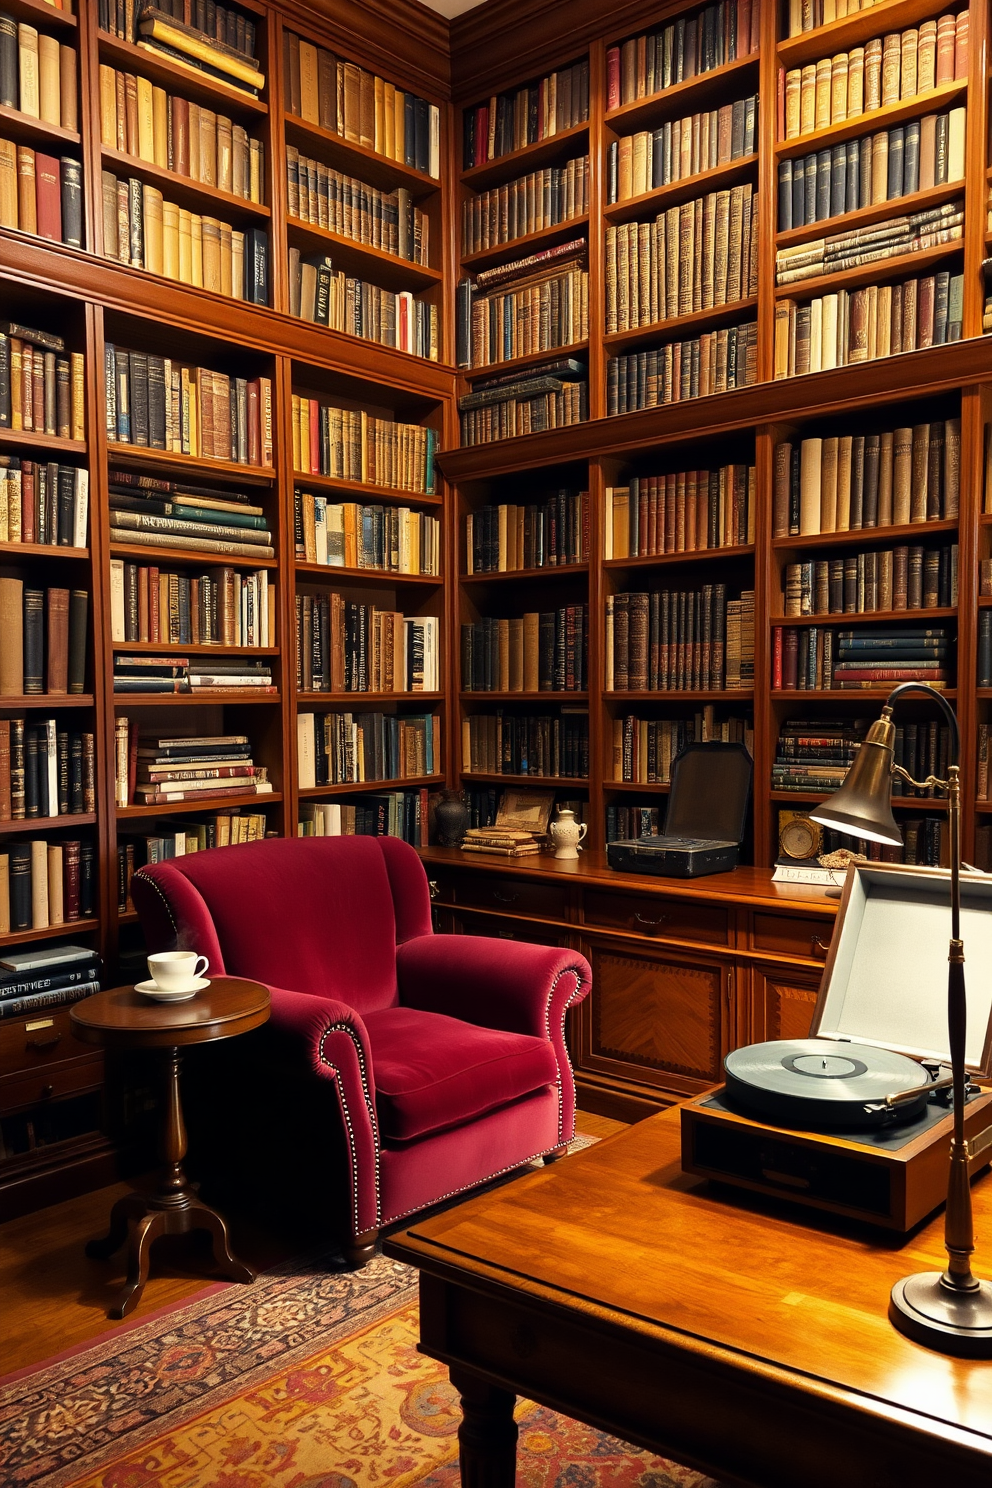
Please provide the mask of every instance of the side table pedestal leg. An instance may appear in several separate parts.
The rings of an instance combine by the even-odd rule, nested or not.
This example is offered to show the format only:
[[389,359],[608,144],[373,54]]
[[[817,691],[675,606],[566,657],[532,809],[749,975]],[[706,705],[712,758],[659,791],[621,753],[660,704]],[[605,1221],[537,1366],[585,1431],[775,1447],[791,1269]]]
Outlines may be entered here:
[[88,1257],[96,1259],[107,1259],[119,1249],[127,1238],[132,1223],[137,1221],[146,1212],[147,1202],[144,1195],[135,1192],[125,1195],[114,1204],[111,1214],[109,1231],[106,1237],[88,1242],[85,1247],[85,1253]]
[[129,1236],[127,1280],[117,1304],[109,1310],[108,1316],[114,1319],[123,1319],[136,1305],[149,1274],[150,1252],[153,1241],[166,1231],[166,1216],[162,1210],[148,1212],[132,1226]]
[[516,1480],[516,1449],[518,1430],[513,1415],[516,1398],[513,1393],[491,1385],[479,1376],[458,1367],[449,1370],[452,1385],[461,1395],[463,1418],[458,1431],[462,1488],[514,1488]]
[[232,1255],[226,1223],[218,1213],[201,1203],[197,1203],[189,1210],[189,1228],[207,1230],[212,1238],[213,1259],[226,1277],[235,1282],[254,1283],[255,1273],[246,1265]]

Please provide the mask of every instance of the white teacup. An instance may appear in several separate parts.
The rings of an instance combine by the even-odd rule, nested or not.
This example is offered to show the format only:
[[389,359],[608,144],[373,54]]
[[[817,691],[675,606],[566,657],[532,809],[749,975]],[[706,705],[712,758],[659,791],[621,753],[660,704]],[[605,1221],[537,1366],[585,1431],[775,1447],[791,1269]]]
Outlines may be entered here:
[[208,958],[191,951],[174,951],[152,954],[147,959],[148,969],[152,979],[161,990],[168,993],[181,993],[190,991],[209,966]]

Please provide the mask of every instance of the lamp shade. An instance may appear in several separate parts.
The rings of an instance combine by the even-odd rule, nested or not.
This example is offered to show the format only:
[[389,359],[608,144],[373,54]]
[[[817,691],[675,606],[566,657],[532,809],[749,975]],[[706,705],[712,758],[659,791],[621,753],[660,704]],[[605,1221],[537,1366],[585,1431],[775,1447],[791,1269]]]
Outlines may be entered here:
[[893,816],[891,806],[891,779],[895,733],[895,728],[891,721],[891,708],[886,706],[882,716],[870,729],[840,787],[828,800],[809,813],[811,820],[850,836],[897,846],[902,844],[903,838]]

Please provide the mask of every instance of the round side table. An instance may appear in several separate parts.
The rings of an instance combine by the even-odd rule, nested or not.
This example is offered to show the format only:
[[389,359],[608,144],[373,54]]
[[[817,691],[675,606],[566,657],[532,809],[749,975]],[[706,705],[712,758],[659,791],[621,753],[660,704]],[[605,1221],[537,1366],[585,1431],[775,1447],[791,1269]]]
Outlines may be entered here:
[[254,1029],[269,1019],[269,993],[263,985],[239,978],[217,977],[192,999],[177,1004],[152,1001],[128,986],[103,990],[73,1005],[70,1017],[76,1036],[114,1051],[150,1049],[161,1050],[166,1086],[162,1136],[163,1167],[153,1192],[131,1192],[113,1205],[108,1236],[88,1243],[86,1253],[93,1258],[108,1258],[127,1240],[128,1278],[118,1303],[107,1312],[110,1318],[121,1319],[135,1307],[148,1276],[151,1244],[160,1236],[206,1229],[213,1237],[213,1258],[228,1279],[251,1283],[255,1274],[231,1254],[225,1220],[199,1198],[181,1166],[188,1146],[179,1090],[180,1049],[185,1046],[229,1038]]

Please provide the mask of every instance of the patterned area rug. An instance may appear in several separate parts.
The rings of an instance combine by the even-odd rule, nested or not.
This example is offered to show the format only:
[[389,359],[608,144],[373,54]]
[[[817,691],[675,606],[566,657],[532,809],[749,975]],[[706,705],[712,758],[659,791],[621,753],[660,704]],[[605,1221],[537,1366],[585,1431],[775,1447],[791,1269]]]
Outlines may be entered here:
[[[458,1402],[443,1367],[417,1353],[416,1273],[380,1256],[360,1273],[340,1273],[327,1256],[267,1273],[249,1288],[219,1284],[178,1309],[133,1324],[0,1386],[0,1482],[7,1488],[300,1488],[458,1488]],[[718,1488],[711,1480],[530,1403],[519,1402],[518,1480],[522,1488]]]

